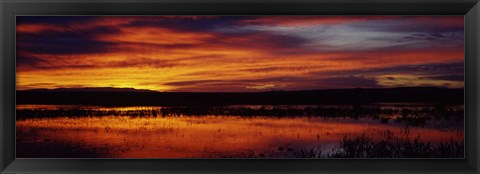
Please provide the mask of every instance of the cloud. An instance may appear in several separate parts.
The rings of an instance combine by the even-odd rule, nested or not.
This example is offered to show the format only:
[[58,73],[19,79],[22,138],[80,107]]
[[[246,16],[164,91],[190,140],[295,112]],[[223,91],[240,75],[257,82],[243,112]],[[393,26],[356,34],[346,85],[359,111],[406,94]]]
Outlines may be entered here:
[[[131,57],[123,60],[109,61],[97,62],[93,63],[91,62],[73,61],[67,64],[55,64],[48,61],[41,61],[37,58],[22,57],[19,59],[23,62],[18,65],[24,71],[34,71],[50,69],[55,70],[81,69],[87,70],[89,69],[116,68],[155,68],[159,69],[164,68],[169,68],[177,66],[183,66],[178,62],[174,62],[166,60],[159,59],[145,58]],[[30,60],[30,63],[24,63]]]
[[399,18],[394,16],[261,16],[259,17],[247,18],[238,22],[242,25],[250,25],[273,26],[282,26],[295,27],[317,25],[327,25],[348,23],[365,21],[372,20],[384,19]]
[[[282,25],[285,21],[289,21],[288,17],[284,20],[280,17],[271,17],[266,21],[278,21],[277,23],[267,22],[263,24],[239,26],[235,29],[230,29],[230,31],[245,30],[255,30],[266,31],[307,38],[311,40],[311,48],[315,47],[321,51],[370,50],[398,48],[406,47],[411,48],[449,47],[463,44],[463,16],[450,16],[442,18],[426,17],[390,16],[380,17],[327,17],[309,17],[308,20],[299,17],[295,22],[309,25]],[[420,39],[409,39],[416,34],[427,34],[430,36]],[[450,37],[447,42],[438,39],[437,35],[449,35]],[[262,21],[262,17],[256,20]],[[301,21],[310,21],[305,23]]]
[[168,68],[176,66],[180,66],[181,64],[177,62],[174,62],[166,60],[150,58],[127,58],[129,59],[118,61],[114,61],[108,62],[101,66],[99,67],[118,68],[141,67],[162,68]]
[[32,67],[37,66],[41,64],[45,61],[38,57],[32,56],[33,55],[21,54],[17,54],[16,62],[17,66],[25,66]]
[[184,81],[174,82],[170,82],[164,83],[164,85],[175,86],[186,86],[203,85],[213,83],[223,82],[222,81],[216,80],[195,80],[193,81]]
[[393,77],[386,77],[386,79],[391,80],[395,80],[395,78]]
[[461,75],[443,75],[431,76],[423,77],[426,79],[443,80],[452,81],[464,82],[464,76],[463,74]]
[[365,77],[361,76],[340,76],[336,77],[331,77],[323,79],[319,79],[316,83],[320,84],[321,86],[325,86],[322,88],[327,88],[331,86],[335,86],[338,88],[375,88],[382,87],[380,84],[379,86],[377,81],[373,79],[369,79]]
[[40,54],[86,54],[91,53],[110,52],[117,44],[113,42],[105,41],[100,41],[92,38],[94,35],[108,33],[114,33],[117,31],[115,29],[105,28],[99,27],[101,28],[97,28],[85,31],[52,32],[43,32],[32,34],[25,33],[21,34],[17,34],[17,52],[26,52]]
[[219,45],[233,48],[242,49],[253,50],[261,52],[268,52],[272,54],[295,54],[306,53],[311,52],[305,46],[305,44],[309,43],[309,39],[301,37],[289,35],[280,34],[258,31],[252,31],[247,33],[224,33],[217,35],[217,37],[206,40],[206,43],[215,43]]
[[373,31],[380,31],[399,32],[403,33],[414,32],[426,32],[428,33],[435,32],[439,33],[444,32],[463,32],[464,22],[464,16],[444,16],[440,17],[424,16],[398,16],[395,18],[387,19],[382,19],[375,21],[370,21],[362,23],[357,23],[353,25],[356,27],[361,27],[366,28]]
[[335,88],[409,86],[423,84],[457,87],[463,85],[459,75],[463,75],[463,16],[427,16],[423,17],[385,16],[234,16],[90,16],[62,17],[22,16],[17,18],[17,58],[18,82],[25,87],[31,88],[35,86],[51,88],[56,86],[109,87],[128,87],[166,91],[254,91],[274,89],[296,90]]
[[[464,70],[464,62],[456,62],[454,63],[442,63],[422,64],[406,65],[386,67],[366,69],[362,69],[342,71],[331,71],[326,73],[324,72],[313,72],[316,73],[324,75],[364,75],[373,76],[377,75],[396,74],[411,74],[434,75],[457,74],[463,74]],[[393,76],[388,78],[394,78]]]

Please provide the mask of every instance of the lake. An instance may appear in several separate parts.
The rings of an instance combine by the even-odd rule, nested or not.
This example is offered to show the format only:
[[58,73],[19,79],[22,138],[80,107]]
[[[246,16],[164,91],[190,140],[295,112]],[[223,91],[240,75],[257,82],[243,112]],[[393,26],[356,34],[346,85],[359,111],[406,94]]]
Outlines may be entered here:
[[464,130],[464,105],[439,105],[424,103],[378,103],[376,104],[350,105],[238,105],[193,107],[129,106],[115,107],[72,105],[17,105],[16,135],[17,139],[17,158],[51,157],[49,158],[463,158]]

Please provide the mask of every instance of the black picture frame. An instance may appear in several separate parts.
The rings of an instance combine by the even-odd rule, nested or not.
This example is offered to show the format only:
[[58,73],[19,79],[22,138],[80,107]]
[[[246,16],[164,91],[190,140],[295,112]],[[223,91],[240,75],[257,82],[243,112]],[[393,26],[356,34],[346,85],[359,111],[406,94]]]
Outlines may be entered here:
[[[0,77],[0,173],[108,173],[112,172],[131,173],[355,173],[479,173],[480,169],[479,99],[480,37],[480,4],[478,0],[295,0],[175,0],[24,0],[0,0],[0,36],[1,40]],[[465,159],[307,159],[15,159],[15,21],[16,15],[465,15]]]

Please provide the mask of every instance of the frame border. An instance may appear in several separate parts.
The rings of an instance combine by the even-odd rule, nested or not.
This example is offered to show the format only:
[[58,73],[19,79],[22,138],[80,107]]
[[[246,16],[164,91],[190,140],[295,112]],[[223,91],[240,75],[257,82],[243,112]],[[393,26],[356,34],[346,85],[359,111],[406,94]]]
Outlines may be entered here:
[[[277,173],[351,173],[355,172],[364,173],[479,173],[480,163],[479,108],[480,76],[479,72],[480,64],[480,0],[336,0],[242,0],[175,0],[62,0],[0,0],[0,36],[1,40],[0,55],[0,173],[103,173],[107,172],[136,173]],[[333,160],[297,159],[119,159],[15,159],[15,35],[15,16],[20,15],[280,15],[286,15],[465,15],[465,152],[465,159],[337,159]]]

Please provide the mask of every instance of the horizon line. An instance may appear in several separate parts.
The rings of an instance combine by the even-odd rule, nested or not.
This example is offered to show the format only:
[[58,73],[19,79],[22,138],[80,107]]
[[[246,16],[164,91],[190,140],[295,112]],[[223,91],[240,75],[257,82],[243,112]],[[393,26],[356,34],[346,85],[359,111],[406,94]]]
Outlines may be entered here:
[[[129,87],[124,88],[110,87],[94,87],[72,88],[40,88],[26,89],[20,90],[16,89],[16,92],[29,91],[49,91],[56,92],[54,91],[67,92],[147,92],[170,93],[252,93],[275,92],[290,92],[311,91],[334,90],[344,90],[367,89],[390,89],[413,88],[425,88],[448,89],[456,90],[461,89],[465,89],[465,87],[454,88],[435,86],[404,86],[400,87],[375,87],[371,88],[367,87],[367,88],[362,87],[342,88],[332,88],[316,89],[294,90],[288,90],[274,89],[259,91],[161,91],[146,89],[140,89]],[[98,89],[100,91],[94,91]],[[68,91],[61,91],[66,90]],[[85,90],[87,91],[80,91]]]

